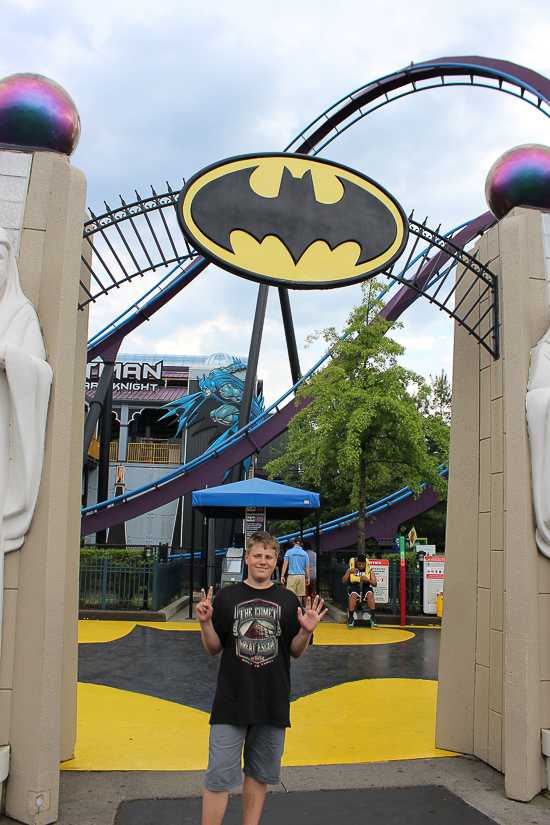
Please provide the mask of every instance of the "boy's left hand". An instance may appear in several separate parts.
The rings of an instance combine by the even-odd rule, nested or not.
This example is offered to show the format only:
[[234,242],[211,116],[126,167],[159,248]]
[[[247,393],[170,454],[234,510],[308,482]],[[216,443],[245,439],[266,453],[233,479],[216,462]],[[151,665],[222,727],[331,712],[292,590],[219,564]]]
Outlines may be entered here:
[[316,596],[312,604],[310,596],[306,599],[306,610],[304,614],[300,606],[298,609],[298,620],[302,628],[309,633],[313,632],[320,621],[328,611],[328,609],[323,609],[324,600]]

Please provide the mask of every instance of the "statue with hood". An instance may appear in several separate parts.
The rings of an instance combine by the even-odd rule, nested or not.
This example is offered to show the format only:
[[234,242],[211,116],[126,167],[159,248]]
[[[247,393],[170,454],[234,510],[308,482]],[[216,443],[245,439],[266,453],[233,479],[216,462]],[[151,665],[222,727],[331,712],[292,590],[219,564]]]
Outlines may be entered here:
[[0,645],[4,571],[4,554],[22,547],[32,519],[37,499],[43,462],[46,422],[53,371],[47,362],[44,344],[36,311],[24,294],[20,284],[15,252],[6,231],[0,227]]

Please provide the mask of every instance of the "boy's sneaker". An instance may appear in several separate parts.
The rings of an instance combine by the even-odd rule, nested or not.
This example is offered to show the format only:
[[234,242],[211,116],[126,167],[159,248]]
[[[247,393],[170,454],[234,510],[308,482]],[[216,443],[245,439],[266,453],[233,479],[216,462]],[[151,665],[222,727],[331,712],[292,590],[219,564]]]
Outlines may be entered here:
[[347,626],[349,627],[353,627],[355,619],[353,614],[348,614]]
[[371,627],[377,628],[378,626],[378,624],[375,617],[372,614],[370,619],[371,623]]

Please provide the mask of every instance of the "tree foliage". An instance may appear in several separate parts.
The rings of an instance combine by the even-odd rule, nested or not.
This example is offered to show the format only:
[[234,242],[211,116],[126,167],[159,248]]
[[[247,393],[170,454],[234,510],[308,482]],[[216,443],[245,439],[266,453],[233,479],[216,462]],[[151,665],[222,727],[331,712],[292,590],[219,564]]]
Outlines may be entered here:
[[290,422],[286,451],[266,466],[270,477],[281,477],[289,483],[320,491],[323,508],[323,519],[345,514],[346,508],[359,510],[358,531],[358,550],[364,550],[364,516],[366,504],[377,500],[408,484],[418,497],[423,481],[444,495],[446,483],[438,474],[436,466],[448,456],[448,428],[441,417],[420,412],[411,390],[416,387],[417,395],[428,396],[428,389],[420,376],[398,364],[397,359],[405,349],[386,334],[392,325],[378,316],[383,304],[377,297],[383,286],[372,279],[363,285],[363,301],[351,312],[342,337],[332,327],[312,336],[313,341],[322,337],[331,352],[329,364],[301,385],[296,398],[308,397],[312,400]]
[[451,386],[448,378],[443,368],[440,374],[435,377],[430,375],[430,379],[418,393],[414,396],[417,407],[422,414],[426,417],[439,417],[442,422],[449,426],[451,422],[452,392]]

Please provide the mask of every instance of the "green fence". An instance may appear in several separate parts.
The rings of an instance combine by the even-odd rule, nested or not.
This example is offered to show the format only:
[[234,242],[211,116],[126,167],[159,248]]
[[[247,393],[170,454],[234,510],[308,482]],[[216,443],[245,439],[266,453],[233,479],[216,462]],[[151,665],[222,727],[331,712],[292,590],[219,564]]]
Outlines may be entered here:
[[[407,570],[405,574],[405,609],[408,614],[422,612],[423,586],[423,573],[417,570]],[[400,609],[400,584],[399,567],[396,562],[391,562],[389,572],[389,600],[387,604],[377,604],[377,612],[389,612],[396,616]],[[340,605],[343,609],[347,610],[348,599],[347,592],[347,584],[342,583],[342,578],[348,568],[348,564],[332,561],[332,597],[334,602]]]
[[143,609],[157,611],[181,595],[183,560],[181,556],[170,557],[166,563],[155,560],[115,562],[106,554],[103,558],[80,560],[79,609],[118,610],[136,610]]

